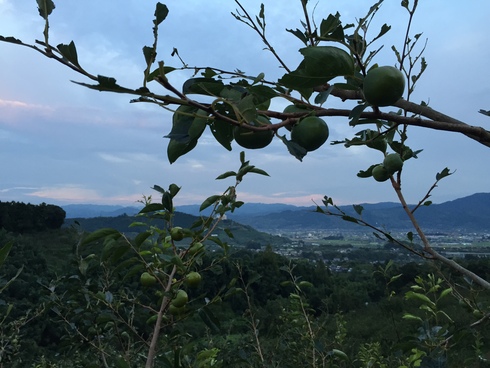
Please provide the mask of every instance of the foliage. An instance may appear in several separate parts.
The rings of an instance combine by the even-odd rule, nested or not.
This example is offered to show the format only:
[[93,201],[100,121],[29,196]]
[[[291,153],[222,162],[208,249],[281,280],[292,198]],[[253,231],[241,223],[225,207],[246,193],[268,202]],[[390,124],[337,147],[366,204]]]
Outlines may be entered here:
[[[130,102],[153,104],[173,112],[172,126],[168,137],[167,156],[171,164],[195,148],[207,128],[222,147],[231,151],[231,143],[238,135],[247,137],[266,136],[266,141],[242,144],[250,148],[263,148],[273,135],[284,143],[288,152],[301,161],[328,138],[328,125],[319,144],[306,144],[298,137],[288,139],[287,134],[311,118],[346,117],[349,125],[360,129],[353,137],[331,143],[373,149],[379,153],[380,159],[356,175],[361,178],[389,181],[414,229],[398,240],[387,230],[365,220],[362,206],[354,205],[354,215],[341,210],[328,195],[316,211],[372,230],[375,237],[396,245],[423,259],[438,261],[438,276],[429,272],[426,279],[418,275],[402,301],[393,288],[403,279],[390,263],[374,272],[375,279],[363,280],[363,267],[333,283],[320,264],[314,275],[325,280],[316,288],[311,274],[296,275],[301,265],[281,264],[282,260],[269,249],[250,258],[256,269],[236,262],[234,267],[225,268],[229,245],[213,233],[227,212],[232,212],[244,203],[236,200],[236,187],[247,173],[267,174],[249,163],[241,152],[239,170],[222,173],[217,179],[235,178],[235,183],[220,194],[211,196],[202,203],[201,210],[212,208],[211,216],[204,216],[188,227],[175,226],[173,200],[181,188],[172,183],[166,190],[156,184],[154,188],[162,197],[158,203],[146,197],[141,215],[152,220],[135,222],[131,226],[140,229],[132,239],[118,230],[102,228],[84,237],[75,247],[75,266],[69,275],[60,276],[51,281],[41,280],[48,293],[46,302],[50,307],[50,315],[64,330],[55,333],[65,354],[79,355],[86,367],[90,356],[92,366],[112,366],[217,367],[226,365],[341,367],[352,365],[387,367],[446,366],[450,360],[472,364],[484,360],[482,349],[489,313],[487,300],[490,283],[462,263],[445,257],[432,247],[416,216],[420,207],[431,205],[430,196],[440,181],[453,173],[446,167],[436,174],[434,183],[414,207],[408,206],[402,190],[403,165],[409,160],[416,159],[422,150],[409,147],[409,127],[414,126],[462,133],[484,145],[490,146],[490,132],[484,128],[468,125],[428,107],[425,102],[417,104],[410,101],[415,85],[427,68],[420,32],[412,36],[412,23],[419,2],[401,1],[407,16],[406,35],[400,47],[391,46],[398,69],[408,85],[404,98],[375,102],[397,110],[387,112],[368,102],[363,94],[365,78],[377,65],[375,43],[392,28],[385,23],[372,35],[372,22],[384,0],[379,0],[354,24],[344,24],[339,13],[331,14],[317,23],[309,13],[309,2],[302,0],[303,29],[286,29],[305,45],[299,50],[302,60],[295,68],[288,66],[275,50],[266,36],[266,12],[263,4],[255,18],[239,3],[233,17],[256,32],[285,72],[279,80],[267,80],[264,74],[250,75],[238,70],[228,71],[212,67],[193,67],[184,62],[175,48],[173,54],[182,62],[182,66],[170,66],[165,61],[156,61],[159,28],[170,13],[164,4],[156,3],[153,24],[154,44],[143,47],[145,79],[137,89],[120,86],[114,77],[91,74],[80,65],[75,42],[51,46],[49,36],[49,17],[55,8],[53,1],[38,1],[39,14],[45,21],[43,40],[29,45],[16,38],[0,36],[0,41],[26,46],[76,71],[91,81],[76,83],[94,90],[129,94],[136,97]],[[362,326],[347,324],[345,313],[366,312],[372,300],[384,300],[396,333],[396,343],[379,340],[357,341],[348,335]],[[219,336],[222,327],[216,313],[224,300],[232,311],[242,310],[241,328],[248,324],[251,335],[224,343],[190,333],[197,317],[202,319],[208,336]],[[2,226],[19,232],[60,226],[61,212],[43,206],[45,223],[12,221],[2,212]],[[211,273],[221,280],[208,289],[215,295],[190,289],[185,281],[190,272],[200,272],[205,280]],[[472,319],[457,324],[446,300],[452,295],[471,311]],[[354,108],[334,109],[326,105],[329,98],[355,102]],[[280,100],[295,106],[296,111],[274,111],[272,100]],[[172,79],[175,71],[187,72],[187,78],[179,89]],[[399,326],[409,322],[419,324],[412,336]],[[267,335],[263,338],[260,314],[264,317]],[[453,342],[466,354],[452,354]],[[462,341],[469,336],[474,346],[470,349]],[[252,342],[253,352],[244,348],[244,341]],[[401,310],[405,309],[404,320],[396,322]],[[245,296],[245,301],[236,302],[237,295]],[[229,353],[238,350],[238,357]],[[163,93],[153,91],[163,87]]]
[[47,229],[57,229],[61,227],[65,219],[65,212],[61,207],[44,203],[37,205],[28,204],[17,202],[0,202],[0,229],[2,228],[10,232],[23,233],[27,232],[40,231]]

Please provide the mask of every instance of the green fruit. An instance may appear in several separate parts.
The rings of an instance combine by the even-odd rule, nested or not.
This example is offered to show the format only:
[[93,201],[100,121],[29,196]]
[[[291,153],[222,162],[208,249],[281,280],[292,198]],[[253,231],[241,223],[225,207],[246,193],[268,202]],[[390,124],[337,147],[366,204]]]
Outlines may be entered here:
[[204,247],[202,243],[198,242],[196,242],[189,248],[188,252],[191,256],[196,254],[203,250]]
[[403,95],[405,88],[405,78],[401,71],[391,66],[382,66],[370,70],[364,79],[363,85],[363,89],[365,100],[374,106],[387,106],[392,105],[398,101]]
[[186,285],[187,285],[190,287],[197,287],[201,283],[202,277],[198,272],[191,272],[186,276],[185,281]]
[[184,238],[184,234],[181,227],[173,227],[170,232],[170,233],[172,240],[177,241],[179,241],[183,239]]
[[178,316],[184,314],[185,310],[185,307],[177,307],[171,304],[170,304],[168,309],[170,314],[176,316]]
[[372,171],[372,175],[375,180],[381,182],[383,182],[389,179],[390,175],[388,171],[386,169],[382,164],[375,166]]
[[403,161],[399,154],[395,153],[391,153],[393,154],[388,154],[385,158],[383,162],[383,165],[390,174],[392,174],[402,169],[403,163]]
[[329,130],[327,125],[324,120],[318,117],[314,116],[308,116],[308,117],[301,119],[297,124],[293,126],[291,133],[291,140],[306,149],[306,151],[313,151],[319,148],[325,143],[329,136]]
[[[303,108],[299,106],[295,105],[289,105],[282,111],[285,113],[304,113],[305,115],[309,113],[310,111]],[[292,124],[290,125],[286,125],[285,128],[290,131],[291,131],[293,125]]]
[[181,308],[185,306],[187,304],[188,300],[188,294],[183,290],[178,290],[175,297],[174,298],[171,302],[171,305],[175,306],[173,307]]
[[[234,138],[237,144],[245,148],[252,149],[260,149],[265,147],[270,144],[273,138],[274,134],[272,130],[257,131],[253,131],[246,128],[247,124],[243,124],[243,125],[235,127],[234,132]],[[248,125],[257,126],[257,127],[267,125],[272,123],[265,116],[260,116]]]
[[148,287],[153,286],[156,282],[156,278],[147,272],[143,272],[140,277],[140,282],[142,286]]

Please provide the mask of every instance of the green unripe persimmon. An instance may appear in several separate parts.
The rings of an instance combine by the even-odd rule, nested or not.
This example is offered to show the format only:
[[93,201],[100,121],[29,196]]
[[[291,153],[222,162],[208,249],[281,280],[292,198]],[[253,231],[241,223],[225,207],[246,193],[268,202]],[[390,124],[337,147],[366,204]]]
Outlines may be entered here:
[[[256,131],[247,129],[247,124],[243,124],[234,128],[234,138],[237,144],[244,148],[253,149],[260,149],[265,147],[269,145],[272,141],[274,134],[273,130],[268,130]],[[256,120],[248,124],[249,125],[257,127],[272,124],[265,116],[259,116]]]
[[156,282],[157,281],[155,277],[147,272],[143,272],[140,277],[140,282],[142,286],[148,287],[153,286]]
[[383,162],[383,165],[390,174],[392,174],[402,169],[403,165],[403,161],[399,154],[397,153],[391,153],[393,154],[388,154],[385,158]]
[[183,239],[184,238],[184,234],[181,227],[173,227],[170,231],[170,235],[172,240],[177,241],[179,241]]
[[178,290],[174,298],[172,299],[171,304],[172,305],[175,307],[180,308],[184,307],[187,304],[188,300],[188,293],[183,290]]
[[379,164],[372,169],[372,175],[375,180],[379,182],[383,182],[389,179],[390,175],[388,171],[382,164]]
[[186,275],[185,282],[187,286],[195,288],[196,287],[201,283],[202,277],[198,272],[193,271]]
[[[300,106],[296,105],[289,105],[282,111],[285,113],[299,113],[308,114],[310,111]],[[286,125],[285,128],[290,131],[291,131],[293,125],[292,124],[290,125]]]
[[369,70],[363,82],[363,91],[365,99],[367,102],[374,106],[390,106],[397,102],[403,95],[405,88],[405,78],[401,71],[391,66],[382,66]]
[[291,131],[291,141],[295,142],[305,149],[307,152],[313,151],[321,147],[325,143],[329,136],[329,130],[327,125],[323,119],[315,116],[309,116],[302,119],[295,125],[293,127]]

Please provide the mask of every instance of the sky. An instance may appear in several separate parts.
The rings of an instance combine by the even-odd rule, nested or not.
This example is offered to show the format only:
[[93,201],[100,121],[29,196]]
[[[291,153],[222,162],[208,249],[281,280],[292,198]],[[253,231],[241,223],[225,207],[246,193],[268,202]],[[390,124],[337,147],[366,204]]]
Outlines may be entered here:
[[[238,169],[241,147],[234,144],[231,153],[221,147],[207,130],[195,149],[170,166],[166,156],[167,139],[163,138],[171,129],[171,114],[156,105],[129,103],[131,96],[93,91],[70,82],[90,82],[81,75],[25,47],[0,42],[0,200],[63,205],[77,203],[134,205],[145,196],[159,197],[151,188],[156,184],[164,188],[173,183],[182,187],[175,204],[196,204],[234,184],[233,179],[215,180],[222,172]],[[478,113],[479,109],[490,110],[490,84],[487,64],[490,57],[488,44],[490,3],[486,0],[460,1],[433,0],[421,1],[413,22],[411,34],[423,33],[421,39],[428,42],[424,55],[429,65],[411,100],[429,102],[431,107],[470,124],[490,128],[490,118]],[[264,150],[246,150],[246,156],[252,164],[268,172],[271,176],[247,175],[238,188],[238,199],[245,202],[284,203],[304,206],[320,202],[325,194],[338,204],[371,203],[397,200],[389,183],[357,178],[357,172],[382,161],[380,153],[361,147],[347,149],[341,145],[326,144],[299,161],[289,154],[280,139],[275,140]],[[142,85],[144,65],[141,47],[152,44],[152,23],[155,3],[151,1],[129,0],[123,2],[58,0],[50,21],[51,44],[75,42],[80,63],[89,72],[116,78],[120,85],[136,88]],[[239,69],[252,76],[264,72],[267,80],[279,79],[285,72],[253,31],[233,18],[237,5],[232,1],[169,0],[165,3],[171,12],[160,27],[157,60],[165,60],[166,65],[180,66],[179,59],[170,55],[174,47],[189,66],[211,66],[228,70]],[[440,182],[431,199],[438,203],[481,192],[490,192],[489,149],[460,134],[410,127],[408,144],[414,149],[424,149],[417,160],[406,161],[402,188],[409,203],[417,203],[434,182],[436,173],[448,167],[454,174]],[[301,28],[301,1],[264,0],[268,39],[292,70],[301,62],[301,43],[285,29]],[[35,1],[0,0],[0,35],[17,37],[28,44],[42,38],[44,24]],[[393,27],[376,47],[385,46],[373,61],[381,65],[396,65],[391,44],[401,50],[408,16],[398,0],[386,0],[373,22],[371,36],[386,22]],[[319,1],[308,7],[318,25],[327,14],[339,12],[344,23],[352,23],[365,14],[371,5],[369,1]],[[327,118],[331,141],[352,137],[360,128],[350,127],[346,118]],[[192,73],[178,72],[169,75],[171,83],[179,88]],[[251,14],[258,14],[261,1],[247,0],[242,2]],[[330,98],[324,106],[346,108],[353,105]],[[273,101],[272,107],[282,110],[287,104],[283,101]],[[161,87],[149,84],[153,92],[164,93]]]

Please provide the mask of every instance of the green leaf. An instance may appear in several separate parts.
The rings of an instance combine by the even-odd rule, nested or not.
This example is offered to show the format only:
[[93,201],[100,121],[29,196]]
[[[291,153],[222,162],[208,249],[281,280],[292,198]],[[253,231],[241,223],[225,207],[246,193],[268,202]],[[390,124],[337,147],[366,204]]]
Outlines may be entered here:
[[294,90],[309,89],[326,83],[332,79],[339,76],[349,76],[354,74],[354,64],[353,60],[349,54],[343,50],[339,48],[331,46],[318,46],[314,47],[306,47],[299,50],[303,54],[304,59],[295,71],[286,74],[278,81],[283,85]]
[[215,119],[210,125],[211,132],[215,138],[223,147],[229,151],[233,150],[232,149],[231,143],[233,140],[233,126],[225,121]]
[[248,172],[259,174],[259,175],[270,176],[268,173],[261,169],[254,167]]
[[22,44],[24,43],[20,40],[10,36],[9,37],[5,37],[0,35],[0,41],[11,43],[18,44]]
[[227,178],[232,176],[236,176],[237,175],[236,172],[232,171],[227,171],[229,172],[226,172],[218,176],[215,180],[219,180]]
[[202,203],[199,210],[200,212],[212,205],[216,203],[221,197],[220,195],[212,195],[202,202]]
[[361,216],[364,209],[363,206],[359,205],[353,205],[353,207],[356,212],[359,216]]
[[308,38],[304,32],[298,29],[294,30],[290,29],[286,29],[286,31],[294,35],[299,39],[306,45],[308,44]]
[[239,110],[241,115],[245,120],[248,123],[253,122],[257,117],[257,111],[254,102],[254,96],[252,95],[248,95],[240,100],[237,105],[238,110]]
[[163,193],[161,202],[167,212],[173,213],[173,199],[170,193],[166,192],[164,193]]
[[172,183],[172,184],[169,185],[169,187],[168,191],[172,197],[172,198],[176,196],[180,190],[180,187],[177,185]]
[[342,220],[355,223],[357,224],[359,223],[357,219],[351,216],[345,215],[343,215],[342,218]]
[[50,15],[55,8],[55,3],[51,0],[37,0],[39,15],[45,19],[47,19],[49,15]]
[[142,49],[146,64],[149,66],[150,65],[155,61],[156,54],[153,47],[148,46],[144,46],[143,49]]
[[216,80],[212,78],[205,78],[200,77],[196,78],[192,78],[184,82],[182,89],[183,94],[196,94],[212,96],[216,97],[220,96],[221,92],[225,86],[224,86],[223,82]]
[[411,243],[413,240],[413,231],[412,233],[411,231],[407,233],[407,237]]
[[372,176],[372,171],[377,165],[378,164],[373,164],[375,165],[372,165],[366,170],[365,171],[361,170],[357,173],[357,176],[361,178],[367,178]]
[[349,115],[349,119],[351,119],[349,123],[350,126],[354,126],[357,125],[358,121],[361,116],[362,112],[369,106],[367,103],[363,103],[358,105],[352,109]]
[[441,171],[441,172],[436,174],[436,180],[438,181],[450,175],[452,175],[447,167],[446,168]]
[[7,242],[0,250],[0,267],[3,265],[14,243],[12,239],[11,241]]
[[416,299],[420,300],[429,305],[432,307],[435,307],[435,305],[426,295],[419,293],[417,293],[412,291],[408,291],[405,295],[405,298],[408,299]]
[[78,60],[77,51],[75,45],[73,41],[71,41],[69,45],[64,44],[60,44],[56,47],[62,55],[66,59],[75,66],[80,67]]
[[147,213],[160,211],[165,210],[165,207],[160,203],[151,203],[147,205],[144,208],[139,211],[140,214],[144,214]]
[[167,6],[159,2],[156,5],[155,14],[154,12],[155,17],[154,24],[157,25],[158,25],[165,20],[169,12]]
[[122,236],[120,232],[114,229],[110,228],[102,228],[91,233],[87,236],[85,237],[81,243],[82,246],[102,239],[110,237],[116,239],[120,238]]
[[326,102],[331,92],[334,88],[334,86],[332,85],[325,91],[319,92],[315,98],[314,102],[317,104],[321,105]]
[[422,322],[422,319],[419,317],[411,314],[405,313],[407,314],[404,314],[402,318],[404,319],[411,320],[415,320],[421,322]]
[[297,143],[287,139],[286,136],[279,136],[282,141],[286,146],[290,154],[292,155],[300,161],[305,157],[307,153],[306,149]]
[[134,243],[137,248],[138,248],[151,236],[151,232],[149,231],[145,231],[140,233],[134,238]]
[[207,123],[207,115],[204,111],[192,106],[183,105],[178,107],[174,113],[172,120],[172,128],[169,134],[164,137],[187,143],[192,140],[197,139],[201,136]]
[[327,19],[323,19],[320,25],[320,38],[326,40],[343,41],[345,37],[340,19],[340,15],[338,12],[334,15],[330,14]]
[[452,288],[448,288],[444,290],[443,290],[440,295],[440,298],[442,298],[451,293],[453,290]]
[[218,318],[208,309],[210,308],[201,308],[199,309],[198,310],[198,314],[203,321],[213,332],[218,333],[220,332],[220,322]]

